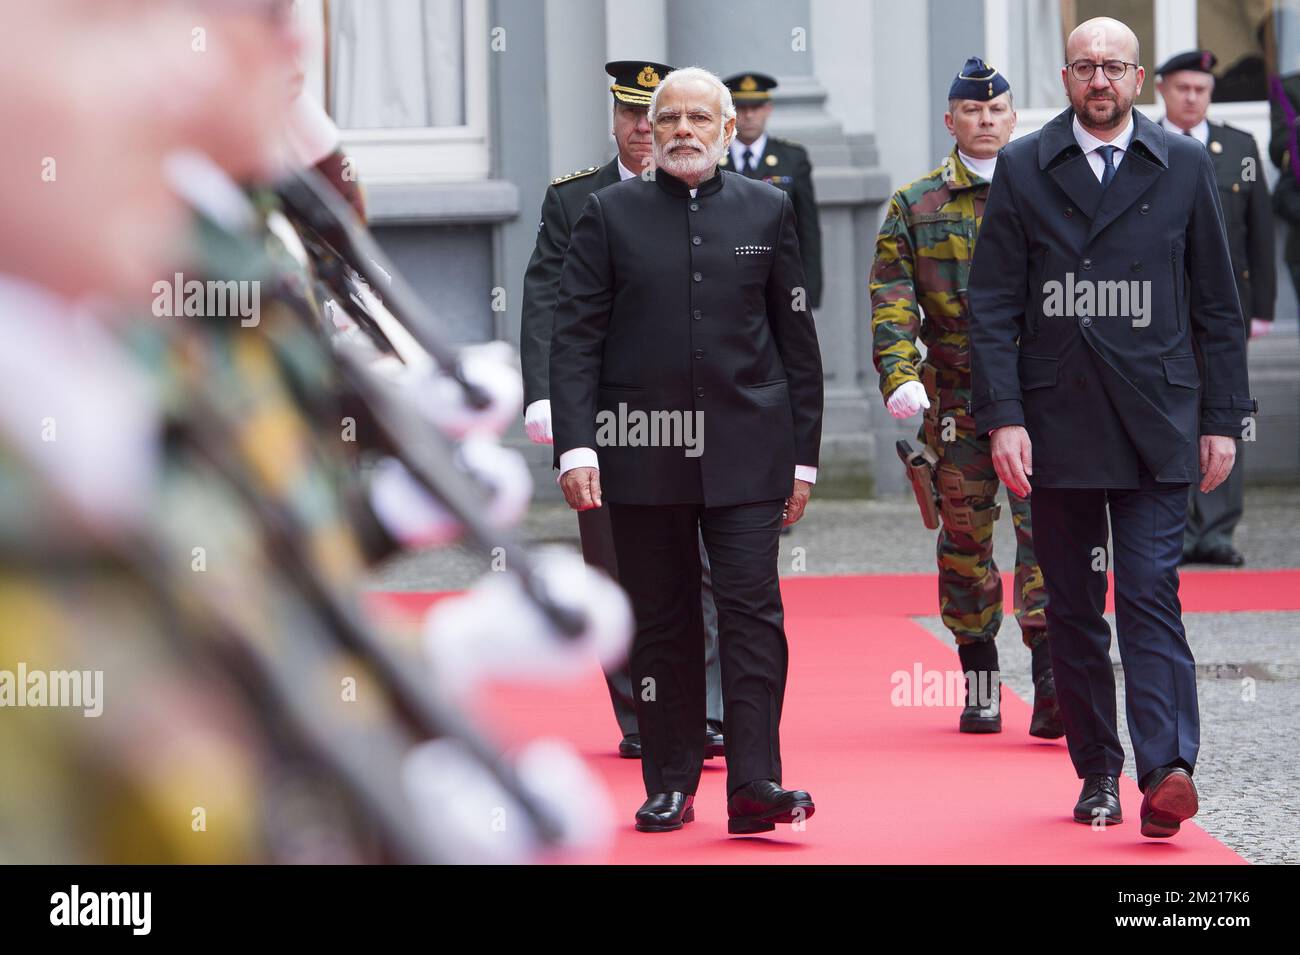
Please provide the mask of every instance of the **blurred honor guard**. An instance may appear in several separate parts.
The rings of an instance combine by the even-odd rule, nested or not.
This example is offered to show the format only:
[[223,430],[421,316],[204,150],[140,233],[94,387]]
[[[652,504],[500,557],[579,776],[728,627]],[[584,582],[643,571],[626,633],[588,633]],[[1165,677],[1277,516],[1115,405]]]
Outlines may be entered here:
[[[941,617],[955,638],[969,690],[958,728],[964,733],[1001,732],[999,662],[995,641],[1003,619],[1003,586],[993,552],[993,528],[1000,511],[994,499],[1000,487],[987,439],[978,435],[968,409],[971,381],[967,285],[975,243],[999,151],[1011,138],[1016,119],[1008,81],[995,69],[972,56],[950,86],[945,124],[957,142],[941,166],[894,194],[878,237],[871,279],[873,355],[887,407],[895,418],[909,418],[924,408],[920,453],[898,442],[928,528],[941,528],[937,546]],[[1035,698],[1030,735],[1056,739],[1064,734],[1056,702],[1044,610],[1048,598],[1033,550],[1029,501],[1009,495],[1017,543],[1014,589],[1015,614],[1032,657]],[[919,336],[928,349],[923,363],[915,342]]]
[[[1208,50],[1195,50],[1175,55],[1159,67],[1157,85],[1167,110],[1161,124],[1172,134],[1193,137],[1208,149],[1215,173],[1242,314],[1249,323],[1251,338],[1265,333],[1271,328],[1275,301],[1274,226],[1269,193],[1261,169],[1259,151],[1251,133],[1205,118],[1215,85],[1216,56]],[[1237,463],[1222,485],[1207,495],[1192,491],[1183,549],[1183,562],[1241,566],[1245,558],[1233,547],[1233,533],[1243,511],[1244,486],[1243,445],[1239,441]]]
[[812,166],[805,148],[793,142],[768,135],[765,129],[773,108],[771,92],[778,84],[773,77],[760,73],[739,73],[725,79],[737,112],[736,133],[728,153],[723,156],[720,166],[766,182],[779,188],[790,196],[797,219],[796,225],[810,308],[819,308],[822,292],[821,234],[818,211],[812,180]]
[[798,304],[803,278],[789,196],[717,167],[735,125],[729,92],[717,77],[699,68],[675,71],[657,90],[651,107],[656,168],[653,182],[635,178],[590,195],[572,234],[555,311],[551,375],[562,490],[574,510],[608,509],[622,583],[634,608],[636,632],[630,660],[643,745],[642,771],[648,798],[635,817],[639,831],[674,831],[690,821],[705,750],[697,728],[706,711],[699,541],[702,532],[712,565],[726,710],[728,832],[753,833],[804,820],[814,811],[809,793],[783,789],[779,729],[789,659],[777,567],[780,526],[800,519],[816,479],[823,401],[820,354],[811,314]]
[[[604,68],[612,79],[613,131],[619,153],[604,166],[593,166],[554,179],[546,192],[536,244],[525,275],[520,344],[525,394],[525,425],[530,441],[543,444],[552,444],[549,362],[553,317],[564,258],[573,227],[588,196],[609,185],[640,175],[652,166],[652,129],[647,117],[652,93],[673,68],[660,63],[641,60],[608,62]],[[708,702],[705,745],[708,758],[725,754],[722,730],[723,710],[717,647],[717,625],[707,562],[703,563]],[[618,574],[607,510],[598,509],[578,512],[582,554],[589,564],[600,568],[617,582]],[[640,758],[641,745],[627,666],[606,676],[616,717],[623,735],[618,752],[626,758]]]

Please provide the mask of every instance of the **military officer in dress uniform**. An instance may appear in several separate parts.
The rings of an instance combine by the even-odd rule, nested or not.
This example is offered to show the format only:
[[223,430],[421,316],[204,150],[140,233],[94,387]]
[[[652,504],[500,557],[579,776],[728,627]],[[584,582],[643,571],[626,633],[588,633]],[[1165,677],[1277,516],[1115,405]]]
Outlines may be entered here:
[[[1213,164],[1242,312],[1253,338],[1270,330],[1275,302],[1274,226],[1269,193],[1262,174],[1258,148],[1251,133],[1205,118],[1215,85],[1216,56],[1209,50],[1192,50],[1173,56],[1157,69],[1157,84],[1167,111],[1161,123],[1169,133],[1193,137],[1208,149]],[[1245,559],[1232,544],[1233,533],[1243,511],[1244,473],[1239,442],[1237,464],[1222,485],[1207,495],[1192,491],[1183,551],[1183,562],[1241,566]]]
[[817,206],[812,180],[812,166],[805,148],[798,144],[766,134],[766,125],[772,112],[771,90],[778,85],[774,78],[764,73],[737,73],[723,80],[732,95],[737,114],[736,133],[729,151],[720,162],[720,166],[772,184],[788,194],[792,201],[797,219],[797,231],[807,290],[808,306],[813,309],[819,308],[822,294],[821,233]]
[[[592,166],[554,179],[546,192],[535,248],[525,276],[520,339],[521,364],[524,379],[525,428],[533,443],[552,444],[549,361],[553,317],[565,253],[572,229],[588,196],[604,187],[642,174],[652,167],[652,129],[647,116],[652,93],[673,67],[645,60],[609,61],[604,68],[612,79],[613,133],[619,152],[603,166]],[[707,758],[724,755],[722,690],[717,644],[717,616],[713,601],[709,565],[702,544],[703,608],[706,625],[707,716],[705,749]],[[578,520],[583,556],[588,564],[603,569],[614,581],[619,579],[607,510],[579,511]],[[618,753],[625,758],[640,758],[641,744],[627,665],[606,677],[617,720],[623,736]]]

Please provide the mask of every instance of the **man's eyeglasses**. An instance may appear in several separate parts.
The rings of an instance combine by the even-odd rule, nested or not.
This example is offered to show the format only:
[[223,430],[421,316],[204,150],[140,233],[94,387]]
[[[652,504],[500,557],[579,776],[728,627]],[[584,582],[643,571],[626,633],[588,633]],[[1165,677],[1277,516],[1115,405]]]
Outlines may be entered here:
[[1109,60],[1102,63],[1094,63],[1083,59],[1066,65],[1074,78],[1081,82],[1090,82],[1099,66],[1107,80],[1114,81],[1122,79],[1126,74],[1129,68],[1137,69],[1139,64],[1116,60]]

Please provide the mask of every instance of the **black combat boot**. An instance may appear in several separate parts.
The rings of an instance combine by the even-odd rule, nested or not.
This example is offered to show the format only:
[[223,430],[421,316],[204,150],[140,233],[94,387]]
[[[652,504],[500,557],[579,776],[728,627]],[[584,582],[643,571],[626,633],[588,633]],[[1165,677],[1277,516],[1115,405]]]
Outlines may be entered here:
[[1057,739],[1064,735],[1064,727],[1057,702],[1056,690],[1051,666],[1050,651],[1047,639],[1044,639],[1032,649],[1032,671],[1034,686],[1034,703],[1029,732],[1031,736],[1046,739]]
[[959,730],[964,733],[997,733],[1002,731],[1000,707],[1001,689],[997,650],[994,641],[990,639],[979,643],[959,645],[958,649],[963,671],[966,676],[966,704],[959,720]]

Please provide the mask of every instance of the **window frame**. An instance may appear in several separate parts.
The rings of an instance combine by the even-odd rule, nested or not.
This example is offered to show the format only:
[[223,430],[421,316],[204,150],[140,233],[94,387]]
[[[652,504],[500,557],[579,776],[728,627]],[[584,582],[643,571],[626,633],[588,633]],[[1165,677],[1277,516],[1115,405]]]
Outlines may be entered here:
[[[489,108],[490,104],[488,46],[489,15],[488,0],[463,0],[464,78],[465,123],[457,126],[372,129],[340,128],[342,147],[353,160],[367,185],[398,184],[427,184],[489,180],[491,166]],[[316,79],[317,94],[323,104],[328,77],[323,67]]]

